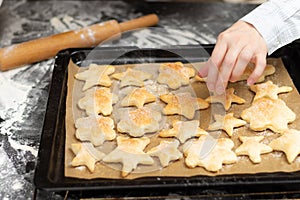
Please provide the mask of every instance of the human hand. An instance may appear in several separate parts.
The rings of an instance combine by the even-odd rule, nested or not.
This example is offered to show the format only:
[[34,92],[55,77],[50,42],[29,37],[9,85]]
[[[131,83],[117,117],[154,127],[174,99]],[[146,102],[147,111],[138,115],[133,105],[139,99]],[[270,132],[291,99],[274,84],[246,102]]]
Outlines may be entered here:
[[266,42],[256,29],[249,23],[242,21],[238,21],[219,35],[215,47],[209,60],[199,72],[200,77],[207,77],[207,86],[209,90],[220,94],[224,93],[228,83],[228,81],[235,82],[243,73],[248,63],[251,62],[255,63],[255,68],[254,70],[247,80],[247,84],[250,85],[254,84],[262,74],[266,65],[266,56],[268,51]]

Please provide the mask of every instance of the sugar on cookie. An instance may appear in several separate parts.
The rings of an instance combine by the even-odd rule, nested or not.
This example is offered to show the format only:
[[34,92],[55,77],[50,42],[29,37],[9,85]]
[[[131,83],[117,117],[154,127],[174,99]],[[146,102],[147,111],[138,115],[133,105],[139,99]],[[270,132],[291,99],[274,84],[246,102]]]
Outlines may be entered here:
[[282,133],[288,129],[288,124],[292,122],[296,119],[296,115],[286,104],[283,100],[279,99],[272,99],[263,97],[254,101],[250,107],[242,111],[241,117],[250,124],[250,128],[255,131],[262,131],[267,129],[271,129],[273,131],[277,133]]
[[280,87],[272,82],[273,81],[266,81],[268,82],[252,85],[250,87],[251,90],[256,93],[255,98],[254,96],[254,101],[258,99],[263,97],[267,97],[273,99],[278,99],[278,94],[283,93],[289,92],[293,90],[293,88],[288,86],[282,86]]

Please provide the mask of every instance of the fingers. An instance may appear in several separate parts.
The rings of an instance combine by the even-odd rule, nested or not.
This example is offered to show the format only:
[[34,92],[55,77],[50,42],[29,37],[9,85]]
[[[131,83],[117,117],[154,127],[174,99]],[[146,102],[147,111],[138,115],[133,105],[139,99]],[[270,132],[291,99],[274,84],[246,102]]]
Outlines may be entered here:
[[219,71],[219,66],[220,66],[225,55],[227,50],[227,46],[226,43],[221,42],[217,42],[217,43],[212,53],[212,55],[206,64],[208,68],[207,81],[207,86],[210,91],[214,91],[215,90],[215,86],[218,79]]
[[266,54],[262,53],[257,54],[254,58],[255,60],[255,68],[247,80],[247,83],[249,86],[254,84],[260,77],[263,73],[264,70],[266,66]]
[[226,54],[223,60],[215,87],[215,90],[217,94],[221,94],[225,92],[229,79],[231,76],[233,70],[236,66],[236,61],[237,59],[242,46],[238,44],[237,43],[236,48],[230,48]]
[[255,64],[255,69],[247,80],[247,84],[250,85],[256,82],[259,78],[263,72],[266,65],[267,46],[265,41],[255,28],[255,27],[247,23],[242,21],[238,21],[229,28],[220,34],[217,40],[216,45],[210,58],[204,67],[198,72],[201,77],[207,77],[207,86],[210,91],[214,91],[218,94],[222,94],[227,86],[229,80],[233,82],[237,81],[244,71],[248,63],[252,60]]
[[252,58],[252,51],[250,49],[246,48],[244,48],[240,53],[237,59],[236,65],[235,65],[231,75],[230,80],[232,82],[236,82],[243,73],[246,67]]

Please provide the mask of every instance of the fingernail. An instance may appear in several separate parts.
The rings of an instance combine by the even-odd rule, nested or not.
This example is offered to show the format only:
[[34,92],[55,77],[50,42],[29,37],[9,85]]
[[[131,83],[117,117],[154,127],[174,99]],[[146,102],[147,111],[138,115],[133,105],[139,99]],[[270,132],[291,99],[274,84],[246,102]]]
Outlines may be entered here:
[[250,86],[254,84],[254,81],[252,80],[247,80],[247,85]]
[[225,91],[223,87],[217,87],[216,92],[219,96],[220,95],[224,93]]
[[207,84],[208,90],[213,91],[214,89],[214,84],[210,83]]

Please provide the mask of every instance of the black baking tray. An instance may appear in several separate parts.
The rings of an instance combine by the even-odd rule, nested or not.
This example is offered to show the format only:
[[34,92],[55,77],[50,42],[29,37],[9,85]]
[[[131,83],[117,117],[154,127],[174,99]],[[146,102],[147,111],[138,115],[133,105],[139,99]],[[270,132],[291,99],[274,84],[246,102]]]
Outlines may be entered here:
[[[189,195],[226,194],[256,193],[293,192],[298,191],[300,194],[300,172],[286,173],[269,173],[232,175],[225,175],[213,177],[207,176],[196,176],[187,178],[179,177],[160,177],[140,178],[133,180],[98,179],[88,180],[64,177],[64,155],[65,133],[65,106],[67,91],[67,78],[68,72],[67,67],[70,60],[79,65],[85,65],[91,62],[102,64],[117,64],[134,63],[157,62],[171,62],[175,61],[190,62],[194,62],[207,60],[213,49],[214,45],[203,45],[201,46],[175,46],[158,49],[142,49],[135,47],[107,47],[91,49],[69,49],[59,52],[55,59],[55,63],[44,122],[34,179],[34,183],[38,189],[57,192],[62,191],[69,191],[84,197],[93,197],[107,194],[119,196],[138,195],[146,196],[153,195],[161,196],[175,192],[176,194]],[[281,57],[298,90],[300,89],[300,68],[297,66],[300,60],[300,45],[297,41],[275,52],[271,57]]]

